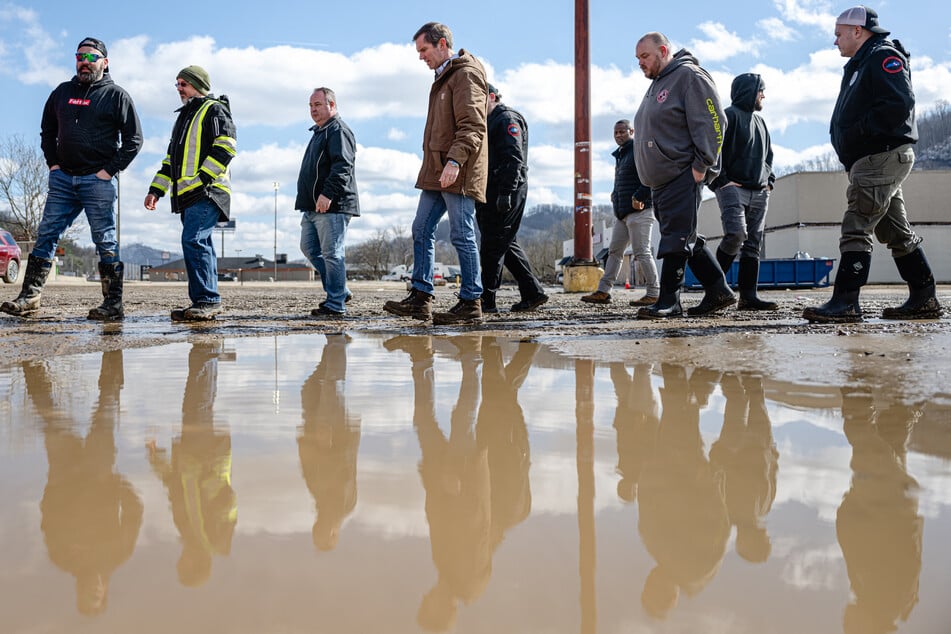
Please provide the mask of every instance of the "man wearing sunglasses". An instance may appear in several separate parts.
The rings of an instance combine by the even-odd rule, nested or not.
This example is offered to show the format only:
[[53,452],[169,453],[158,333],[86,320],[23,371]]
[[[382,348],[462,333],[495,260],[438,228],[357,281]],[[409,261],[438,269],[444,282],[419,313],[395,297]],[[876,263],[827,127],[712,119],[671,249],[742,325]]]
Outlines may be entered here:
[[152,182],[144,202],[145,209],[155,210],[158,198],[169,193],[172,212],[180,215],[183,227],[181,240],[188,282],[188,290],[191,306],[171,310],[172,321],[202,321],[214,319],[221,311],[221,300],[217,285],[217,260],[211,233],[219,221],[227,221],[230,217],[231,188],[228,167],[236,152],[236,131],[227,97],[223,95],[217,98],[212,94],[209,74],[200,66],[190,65],[177,74],[175,86],[183,105],[179,109],[166,156]]
[[104,299],[101,305],[88,311],[88,319],[108,321],[122,319],[123,264],[120,260],[114,204],[117,196],[116,179],[119,172],[127,168],[141,148],[143,142],[142,129],[132,100],[126,91],[114,83],[109,74],[109,63],[106,45],[96,38],[86,38],[79,43],[76,55],[76,76],[56,87],[46,102],[41,121],[41,147],[50,170],[48,193],[35,244],[30,254],[19,297],[0,305],[0,312],[18,316],[27,316],[39,310],[42,290],[52,266],[57,243],[81,212],[85,212],[99,258],[98,266]]

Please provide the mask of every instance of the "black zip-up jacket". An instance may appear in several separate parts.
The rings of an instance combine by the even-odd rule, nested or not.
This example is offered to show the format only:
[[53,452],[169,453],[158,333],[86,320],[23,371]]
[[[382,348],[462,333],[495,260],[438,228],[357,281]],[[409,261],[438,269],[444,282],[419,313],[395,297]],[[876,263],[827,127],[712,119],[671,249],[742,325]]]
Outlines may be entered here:
[[642,184],[637,173],[634,154],[634,140],[632,139],[612,152],[616,161],[614,187],[611,196],[615,216],[621,220],[634,211],[639,213],[644,210],[635,210],[632,206],[633,199],[645,204],[645,210],[652,206],[651,188]]
[[354,134],[338,115],[334,115],[322,128],[315,125],[310,128],[313,134],[303,158],[298,180],[298,190],[295,206],[298,211],[316,211],[316,199],[322,194],[331,200],[328,212],[360,216],[359,201],[354,169],[356,146]]
[[848,171],[858,159],[869,155],[884,152],[899,146],[917,142],[918,134],[915,116],[915,101],[908,62],[908,54],[898,41],[893,42],[881,36],[874,36],[866,42],[845,66],[839,94],[830,123],[831,142],[840,160]]
[[500,194],[513,194],[520,186],[527,186],[528,162],[528,128],[524,117],[517,111],[499,103],[487,117],[488,160],[489,170],[487,189],[492,195],[487,194],[487,199],[494,202],[494,198]]
[[759,91],[766,87],[760,75],[752,73],[744,73],[734,79],[731,89],[731,106],[724,110],[728,120],[721,153],[721,173],[709,186],[713,191],[730,182],[735,182],[748,189],[759,190],[772,185],[775,179],[772,169],[773,154],[769,132],[763,118],[755,112],[755,104]]
[[227,97],[223,95],[218,99],[211,94],[191,98],[177,110],[178,116],[174,125],[166,156],[148,191],[160,197],[170,191],[171,212],[179,213],[208,197],[219,208],[219,221],[230,219],[231,192],[228,166],[236,153],[236,129],[231,116]]
[[75,75],[70,81],[61,83],[50,95],[44,107],[41,123],[41,148],[48,166],[58,165],[67,174],[77,176],[93,174],[103,169],[112,176],[128,167],[142,147],[143,137],[141,125],[132,100],[128,93],[114,82],[106,71],[101,79],[91,84],[82,84]]

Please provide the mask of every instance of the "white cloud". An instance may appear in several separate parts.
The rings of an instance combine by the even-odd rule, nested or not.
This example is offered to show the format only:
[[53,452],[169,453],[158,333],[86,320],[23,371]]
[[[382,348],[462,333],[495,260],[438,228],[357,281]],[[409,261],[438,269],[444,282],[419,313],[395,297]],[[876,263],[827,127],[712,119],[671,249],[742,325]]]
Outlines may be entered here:
[[788,42],[794,41],[797,37],[797,32],[793,29],[785,24],[781,19],[774,17],[770,17],[757,22],[758,28],[765,32],[768,38],[775,41]]
[[827,154],[833,151],[831,143],[827,143],[819,145],[811,146],[802,150],[796,150],[779,145],[773,142],[772,146],[774,153],[774,159],[773,163],[774,169],[787,168],[802,163],[807,160],[819,157]]
[[393,141],[400,141],[405,139],[407,135],[404,131],[396,128],[390,128],[387,133],[387,139]]
[[742,54],[758,57],[758,51],[762,44],[759,40],[752,38],[744,38],[728,30],[723,24],[716,22],[704,22],[697,27],[707,36],[708,40],[699,40],[695,39],[691,41],[690,50],[704,63],[720,61]]
[[828,0],[774,0],[774,5],[783,17],[788,21],[809,26],[814,26],[831,34],[833,30],[836,16],[831,13],[832,3]]

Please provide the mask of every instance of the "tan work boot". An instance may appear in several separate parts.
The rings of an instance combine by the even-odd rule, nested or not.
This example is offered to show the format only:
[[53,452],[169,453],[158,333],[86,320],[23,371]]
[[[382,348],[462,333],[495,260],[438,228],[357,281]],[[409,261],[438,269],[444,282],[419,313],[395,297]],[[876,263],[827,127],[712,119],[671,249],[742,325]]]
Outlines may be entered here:
[[607,304],[611,302],[611,294],[598,290],[588,295],[583,296],[579,299],[584,302],[598,304]]
[[437,312],[432,315],[434,325],[444,325],[468,323],[480,322],[483,318],[480,299],[467,300],[460,298],[456,305],[455,305],[446,312]]

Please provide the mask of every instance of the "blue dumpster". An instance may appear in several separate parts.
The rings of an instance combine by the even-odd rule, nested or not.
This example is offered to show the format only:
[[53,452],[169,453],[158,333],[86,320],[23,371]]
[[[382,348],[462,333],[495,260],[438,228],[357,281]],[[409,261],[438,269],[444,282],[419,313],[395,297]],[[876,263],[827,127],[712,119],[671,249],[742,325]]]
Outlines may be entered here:
[[[832,283],[831,274],[836,260],[829,258],[809,258],[803,259],[791,258],[761,259],[758,282],[758,287],[764,289],[783,289],[827,287]],[[685,275],[685,287],[692,290],[703,288],[688,266]],[[726,280],[734,288],[737,284],[739,263],[735,261],[726,273]]]

